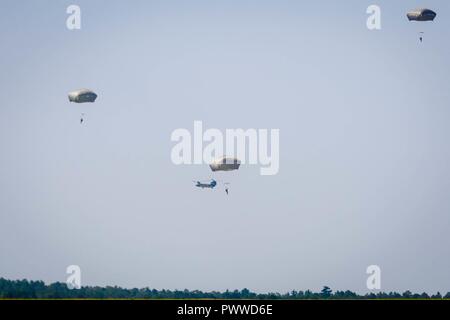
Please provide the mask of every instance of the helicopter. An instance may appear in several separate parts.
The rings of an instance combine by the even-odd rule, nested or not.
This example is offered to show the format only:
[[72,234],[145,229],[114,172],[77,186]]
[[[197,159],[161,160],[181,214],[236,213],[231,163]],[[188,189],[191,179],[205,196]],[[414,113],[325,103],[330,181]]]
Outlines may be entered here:
[[216,182],[213,178],[210,183],[203,183],[199,181],[193,181],[197,183],[196,184],[195,186],[203,189],[206,188],[214,189],[217,185],[217,180]]
[[[197,181],[192,181],[196,183],[195,186],[196,187],[204,189],[206,188],[213,189],[217,187],[217,181],[213,179],[210,180],[212,181],[208,183]],[[229,184],[231,184],[227,182],[225,183],[224,184],[224,189],[227,195],[229,194]]]

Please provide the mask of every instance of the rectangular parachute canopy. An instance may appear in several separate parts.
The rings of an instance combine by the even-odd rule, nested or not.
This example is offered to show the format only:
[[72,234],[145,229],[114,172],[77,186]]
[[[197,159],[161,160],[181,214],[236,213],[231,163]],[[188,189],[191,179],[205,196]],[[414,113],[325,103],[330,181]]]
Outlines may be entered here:
[[429,9],[423,8],[419,8],[421,9],[416,9],[411,11],[407,13],[408,20],[411,21],[433,21],[435,18],[437,14],[433,11]]
[[227,157],[222,157],[213,161],[210,165],[210,167],[213,172],[216,171],[229,171],[238,170],[240,166],[241,162],[237,158]]
[[97,96],[98,95],[91,90],[87,89],[81,89],[70,92],[69,91],[68,97],[70,102],[80,103],[91,102],[95,102]]

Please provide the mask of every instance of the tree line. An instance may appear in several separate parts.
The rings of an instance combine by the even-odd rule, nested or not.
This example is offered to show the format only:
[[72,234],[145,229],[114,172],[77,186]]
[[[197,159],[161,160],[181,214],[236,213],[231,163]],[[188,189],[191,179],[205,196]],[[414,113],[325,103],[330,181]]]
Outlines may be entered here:
[[205,292],[197,290],[159,290],[148,288],[139,288],[128,289],[115,286],[108,286],[104,287],[94,286],[84,286],[79,289],[69,289],[65,283],[58,282],[46,285],[43,281],[11,280],[0,278],[0,299],[16,298],[43,299],[261,299],[259,300],[269,299],[342,299],[450,299],[450,292],[443,296],[439,292],[435,294],[431,295],[424,293],[419,294],[408,291],[402,293],[392,292],[386,293],[384,292],[372,293],[361,295],[351,291],[334,291],[326,286],[319,292],[313,292],[309,290],[303,291],[293,291],[285,293],[254,293],[247,289],[221,292],[214,291],[210,292]]

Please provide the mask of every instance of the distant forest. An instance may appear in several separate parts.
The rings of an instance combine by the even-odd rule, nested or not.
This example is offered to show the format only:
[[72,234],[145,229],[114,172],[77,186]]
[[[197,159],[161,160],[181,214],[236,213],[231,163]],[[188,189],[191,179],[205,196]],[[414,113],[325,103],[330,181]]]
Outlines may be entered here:
[[0,299],[17,298],[52,299],[153,299],[262,299],[335,299],[443,299],[441,298],[450,299],[450,291],[443,297],[439,292],[433,295],[429,295],[425,293],[418,294],[407,291],[403,293],[392,292],[386,293],[372,293],[361,295],[355,293],[351,291],[334,291],[326,286],[319,292],[313,292],[309,290],[303,291],[294,291],[282,294],[278,293],[256,293],[252,292],[247,289],[221,292],[204,292],[196,290],[159,290],[147,288],[137,289],[138,288],[126,289],[115,286],[99,287],[91,287],[87,286],[79,289],[70,290],[65,283],[59,282],[47,285],[43,281],[11,280],[0,278]]

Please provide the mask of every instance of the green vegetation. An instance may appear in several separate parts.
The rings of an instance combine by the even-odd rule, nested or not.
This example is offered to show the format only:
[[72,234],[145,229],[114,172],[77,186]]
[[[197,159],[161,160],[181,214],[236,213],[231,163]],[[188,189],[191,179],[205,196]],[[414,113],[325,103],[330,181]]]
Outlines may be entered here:
[[159,290],[147,288],[137,289],[138,288],[126,289],[115,286],[99,287],[83,287],[80,289],[71,290],[67,288],[66,284],[59,282],[47,285],[42,281],[17,280],[13,281],[0,278],[0,299],[16,298],[43,299],[300,299],[412,299],[450,299],[450,292],[443,297],[439,292],[430,296],[426,293],[416,294],[407,291],[402,294],[394,292],[386,293],[372,293],[364,295],[359,295],[350,291],[339,291],[333,292],[329,287],[325,286],[318,294],[311,291],[294,291],[282,294],[278,293],[269,293],[259,294],[251,292],[247,289],[221,292],[204,292],[196,290],[192,291],[186,290]]

